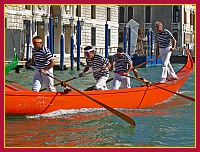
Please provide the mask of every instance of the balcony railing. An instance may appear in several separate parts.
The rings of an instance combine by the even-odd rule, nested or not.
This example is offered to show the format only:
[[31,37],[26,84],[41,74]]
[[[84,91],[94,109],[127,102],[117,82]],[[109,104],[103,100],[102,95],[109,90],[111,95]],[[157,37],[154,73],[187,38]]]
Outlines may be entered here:
[[174,30],[180,30],[180,23],[171,23],[171,29]]
[[144,23],[144,29],[147,30],[145,29],[149,30],[147,29],[152,29],[152,23]]

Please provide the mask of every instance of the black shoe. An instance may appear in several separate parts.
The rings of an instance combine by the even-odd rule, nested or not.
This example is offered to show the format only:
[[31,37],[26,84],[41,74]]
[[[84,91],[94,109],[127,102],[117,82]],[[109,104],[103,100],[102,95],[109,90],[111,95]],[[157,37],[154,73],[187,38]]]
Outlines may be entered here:
[[64,92],[67,93],[71,92],[71,89],[67,88],[64,88]]

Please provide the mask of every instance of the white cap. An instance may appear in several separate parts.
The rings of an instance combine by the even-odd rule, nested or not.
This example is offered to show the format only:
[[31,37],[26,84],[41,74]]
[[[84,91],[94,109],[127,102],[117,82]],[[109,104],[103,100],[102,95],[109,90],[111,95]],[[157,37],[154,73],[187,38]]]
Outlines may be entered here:
[[92,49],[84,50],[84,53],[86,53],[94,50],[93,47]]

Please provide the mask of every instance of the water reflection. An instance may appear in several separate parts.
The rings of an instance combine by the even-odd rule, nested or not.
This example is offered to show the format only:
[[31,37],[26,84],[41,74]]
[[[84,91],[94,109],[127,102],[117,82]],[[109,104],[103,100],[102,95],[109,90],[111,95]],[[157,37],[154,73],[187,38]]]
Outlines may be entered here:
[[[84,146],[100,142],[105,140],[101,138],[102,134],[106,135],[107,129],[105,128],[110,118],[109,119],[110,113],[103,111],[99,111],[86,114],[82,113],[74,114],[70,116],[69,115],[65,115],[57,117],[49,118],[45,117],[35,118],[28,118],[24,119],[24,117],[18,116],[6,116],[6,146],[19,146],[23,147],[23,146],[27,147],[49,146]],[[15,121],[9,121],[13,119]]]
[[[138,142],[134,143],[131,141],[134,136],[134,128],[130,126],[109,112],[104,109],[83,109],[81,110],[69,110],[63,111],[63,110],[47,114],[30,116],[14,116],[10,115],[6,116],[6,123],[5,127],[6,133],[6,146],[23,147],[44,147],[48,146],[57,147],[64,147],[103,146],[149,146],[153,143]],[[189,103],[184,101],[177,98],[173,98],[161,104],[157,105],[151,108],[145,109],[128,109],[117,109],[134,119],[137,115],[138,120],[142,117],[152,116],[165,115],[170,113],[169,109],[175,106],[183,106]],[[145,128],[146,130],[146,126],[140,126],[140,129]],[[124,138],[124,134],[126,134],[126,141]],[[159,123],[158,126],[162,128]]]

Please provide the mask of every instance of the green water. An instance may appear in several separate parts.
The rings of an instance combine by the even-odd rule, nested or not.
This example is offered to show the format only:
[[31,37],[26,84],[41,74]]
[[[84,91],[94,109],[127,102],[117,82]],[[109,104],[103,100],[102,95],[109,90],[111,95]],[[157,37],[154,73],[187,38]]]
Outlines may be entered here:
[[[5,143],[6,147],[94,147],[92,146],[99,147],[195,147],[195,103],[179,96],[175,96],[169,100],[148,109],[128,110],[124,109],[120,109],[120,111],[126,114],[135,120],[137,126],[134,128],[105,109],[93,109],[69,110],[67,111],[61,110],[54,113],[44,115],[24,116],[6,116],[5,121]],[[6,80],[16,82],[30,89],[32,85],[33,70],[29,69],[21,69],[19,74],[11,72],[6,76]],[[138,71],[140,76],[154,82],[159,80],[161,70],[161,66],[153,66],[155,67],[140,68]],[[92,74],[88,76],[74,80],[69,83],[75,87],[83,90],[95,84]],[[179,91],[179,93],[194,97],[195,89],[194,71],[189,79]],[[62,80],[66,80],[78,75],[78,72],[69,70],[61,71],[54,71],[56,77]],[[180,64],[174,64],[173,66],[176,71],[180,69],[182,65]],[[141,84],[133,80],[131,80],[132,87],[139,85]],[[59,91],[63,91],[62,87],[58,85],[57,90]],[[111,88],[111,82],[109,82],[107,87]],[[110,77],[114,76],[111,72]]]

